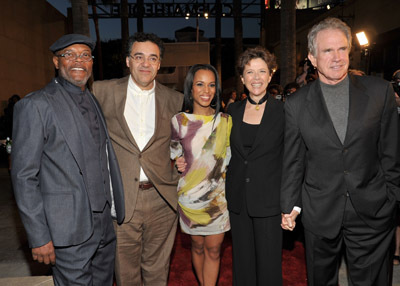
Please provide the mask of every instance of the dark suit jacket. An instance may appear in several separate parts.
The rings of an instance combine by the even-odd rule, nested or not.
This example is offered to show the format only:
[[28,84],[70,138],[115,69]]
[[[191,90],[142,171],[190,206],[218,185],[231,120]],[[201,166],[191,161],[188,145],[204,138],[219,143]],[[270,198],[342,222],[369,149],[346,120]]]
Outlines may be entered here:
[[343,145],[339,140],[325,104],[320,86],[318,81],[304,87],[289,97],[285,104],[286,121],[284,166],[283,173],[285,178],[282,183],[281,204],[283,213],[290,213],[301,194],[302,198],[304,227],[318,235],[331,238],[337,235],[341,227],[347,194],[349,196],[354,207],[361,219],[374,229],[385,229],[391,224],[396,199],[400,198],[399,186],[400,180],[400,171],[398,161],[398,120],[393,90],[389,83],[376,77],[356,77],[350,77],[349,90],[350,100],[347,131]]
[[141,152],[129,128],[124,116],[124,112],[127,93],[128,81],[129,77],[123,77],[125,78],[94,82],[93,92],[102,107],[107,123],[109,131],[118,160],[120,166],[125,192],[125,221],[129,221],[133,215],[139,188],[140,167],[142,167],[149,180],[153,183],[158,191],[165,200],[176,210],[177,206],[177,185],[179,176],[175,169],[171,165],[170,157],[171,119],[174,115],[181,111],[183,103],[183,95],[157,82],[155,87],[156,117],[154,134]]
[[[14,117],[12,163],[12,179],[15,196],[20,212],[22,221],[27,232],[29,242],[31,247],[41,246],[52,240],[55,246],[67,246],[80,244],[88,239],[93,231],[92,213],[86,188],[87,184],[87,172],[91,171],[86,168],[83,153],[83,145],[94,141],[89,139],[90,131],[86,124],[80,111],[71,98],[54,78],[44,89],[32,93],[21,100],[14,106]],[[112,186],[118,222],[122,223],[124,212],[123,191],[122,182],[116,157],[107,133],[107,148]],[[91,97],[100,115],[101,122],[106,130],[105,122],[97,102]]]
[[283,103],[269,96],[261,122],[252,149],[246,157],[243,145],[241,129],[246,102],[246,100],[230,104],[228,108],[228,112],[232,117],[233,123],[230,140],[232,156],[228,168],[226,182],[226,195],[228,203],[228,209],[236,214],[241,212],[245,194],[248,210],[250,216],[259,217],[263,217],[280,214],[280,194],[281,172],[283,151],[284,123]]

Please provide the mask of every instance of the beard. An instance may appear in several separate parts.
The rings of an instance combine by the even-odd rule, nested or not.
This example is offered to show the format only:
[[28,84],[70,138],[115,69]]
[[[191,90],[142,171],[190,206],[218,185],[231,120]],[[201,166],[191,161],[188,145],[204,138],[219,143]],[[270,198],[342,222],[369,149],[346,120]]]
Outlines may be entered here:
[[76,86],[81,87],[81,88],[85,86],[87,82],[91,75],[91,70],[89,73],[85,68],[84,71],[86,72],[86,76],[77,78],[77,79],[73,77],[70,73],[72,68],[71,68],[68,70],[67,70],[63,68],[58,70],[60,71],[59,72],[62,77],[69,82]]

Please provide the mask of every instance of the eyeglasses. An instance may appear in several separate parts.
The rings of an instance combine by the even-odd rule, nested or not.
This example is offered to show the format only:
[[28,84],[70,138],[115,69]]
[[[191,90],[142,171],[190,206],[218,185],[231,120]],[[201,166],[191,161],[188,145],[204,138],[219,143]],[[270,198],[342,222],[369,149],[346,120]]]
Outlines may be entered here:
[[[146,59],[144,55],[136,54],[138,55],[131,56],[133,55],[129,55],[135,62],[140,64],[145,62]],[[151,65],[155,65],[158,64],[159,60],[160,59],[156,56],[149,56],[147,59],[147,60]]]
[[79,58],[84,62],[88,62],[93,60],[94,58],[95,57],[88,53],[83,53],[79,55],[75,54],[77,53],[66,52],[57,56],[62,57],[63,57],[68,61],[75,61]]

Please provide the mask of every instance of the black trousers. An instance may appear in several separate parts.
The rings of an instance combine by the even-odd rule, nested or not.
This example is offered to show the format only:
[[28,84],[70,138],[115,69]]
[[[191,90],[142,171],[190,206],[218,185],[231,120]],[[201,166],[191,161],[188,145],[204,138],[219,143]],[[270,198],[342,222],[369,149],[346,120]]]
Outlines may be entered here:
[[282,230],[280,225],[281,221],[281,214],[268,217],[250,217],[245,206],[239,214],[230,212],[233,256],[233,286],[277,286],[282,285]]
[[103,212],[93,212],[94,230],[92,236],[85,242],[76,246],[60,247],[55,247],[56,263],[52,268],[53,272],[53,277],[55,286],[63,285],[96,286],[112,286],[113,281],[115,257],[116,239],[109,206],[108,203]]
[[350,198],[348,197],[346,205],[342,228],[338,236],[333,239],[329,239],[320,237],[305,229],[306,256],[307,264],[308,285],[313,286],[338,286],[338,271],[341,260],[342,249],[344,248],[348,269],[349,280],[351,286],[383,286],[390,285],[390,268],[392,264],[390,252],[392,240],[395,232],[394,225],[384,230],[377,230],[373,229],[363,222],[358,215],[352,205]]

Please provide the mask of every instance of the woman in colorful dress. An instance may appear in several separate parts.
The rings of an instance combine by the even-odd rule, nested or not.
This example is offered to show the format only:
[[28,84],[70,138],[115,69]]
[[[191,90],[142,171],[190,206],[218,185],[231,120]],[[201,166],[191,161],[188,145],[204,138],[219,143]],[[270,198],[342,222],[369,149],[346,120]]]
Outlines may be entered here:
[[193,65],[189,71],[184,83],[184,93],[185,111],[176,115],[172,119],[171,158],[177,161],[178,170],[182,172],[182,176],[178,184],[178,207],[181,230],[191,236],[191,244],[192,262],[200,285],[215,285],[219,274],[221,244],[225,234],[230,228],[229,218],[225,196],[225,174],[227,165],[230,159],[230,152],[229,141],[232,122],[229,115],[218,112],[220,105],[220,96],[221,90],[217,71],[210,64]]

